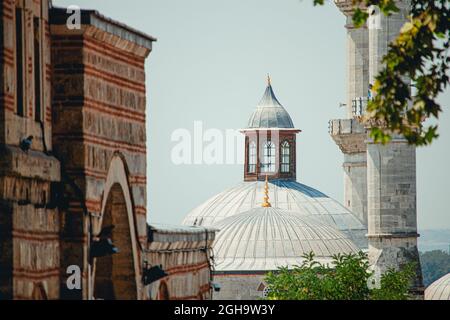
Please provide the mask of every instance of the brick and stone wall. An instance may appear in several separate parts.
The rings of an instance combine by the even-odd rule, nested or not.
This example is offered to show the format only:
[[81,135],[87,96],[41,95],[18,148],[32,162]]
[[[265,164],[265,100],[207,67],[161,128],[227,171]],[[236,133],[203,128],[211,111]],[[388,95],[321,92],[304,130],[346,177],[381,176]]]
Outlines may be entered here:
[[[142,35],[113,22],[94,11],[82,11],[82,24],[80,29],[69,29],[66,25],[67,15],[64,9],[51,9],[51,39],[53,75],[52,84],[53,92],[53,139],[56,153],[62,162],[64,174],[79,187],[81,196],[67,189],[70,198],[68,209],[64,212],[63,237],[63,251],[68,255],[77,252],[69,261],[83,266],[83,270],[88,271],[88,263],[86,259],[89,225],[93,224],[93,234],[101,232],[105,203],[109,195],[106,189],[108,182],[107,178],[114,157],[119,157],[123,163],[122,191],[130,197],[125,196],[125,202],[130,207],[121,211],[125,215],[131,211],[131,216],[124,220],[126,229],[135,228],[135,233],[127,233],[138,241],[131,255],[135,260],[134,265],[140,273],[141,264],[139,248],[146,245],[146,127],[145,60],[151,50],[152,38]],[[84,271],[84,287],[89,288],[93,279]],[[82,292],[82,298],[92,298],[87,289]],[[112,235],[119,238],[119,231]],[[116,230],[120,230],[124,226],[116,226]]]
[[210,260],[212,253],[211,249],[215,236],[215,229],[199,227],[179,227],[155,226],[153,225],[149,227],[149,242],[146,249],[145,258],[150,265],[160,265],[168,276],[147,286],[146,290],[152,300],[164,299],[179,300],[202,300],[211,299],[211,267],[212,261]]
[[[59,162],[52,156],[50,92],[50,41],[48,23],[48,1],[1,0],[0,5],[0,70],[1,74],[0,89],[0,269],[0,299],[23,299],[38,298],[57,299],[59,295],[59,271],[60,253],[59,230],[60,218],[56,209],[51,203],[53,191],[53,183],[60,180]],[[31,149],[26,152],[19,148],[21,141],[30,135],[34,137]],[[16,69],[18,65],[22,65],[22,99],[18,93],[18,79]],[[40,89],[40,98],[35,99],[37,85]],[[22,33],[15,33],[18,24],[22,27]],[[41,113],[38,117],[36,105],[40,104]],[[39,46],[34,42],[36,36],[39,41]],[[22,55],[22,64],[18,59]]]
[[[178,299],[210,299],[210,272],[209,253],[215,232],[168,230],[152,231],[150,243],[147,238],[146,182],[146,114],[145,61],[152,48],[153,38],[91,10],[81,10],[81,28],[69,29],[66,24],[68,16],[65,9],[49,8],[49,0],[0,0],[0,291],[0,299],[145,299],[163,297]],[[118,253],[104,257],[91,257],[93,241],[98,241],[103,229],[111,225],[115,225],[108,236],[119,249]],[[144,261],[148,264],[162,264],[169,276],[145,288],[142,281]],[[82,279],[81,290],[67,290],[68,266],[80,266]],[[30,150],[21,149],[21,141],[28,136],[34,137]],[[17,72],[22,64],[24,73]]]

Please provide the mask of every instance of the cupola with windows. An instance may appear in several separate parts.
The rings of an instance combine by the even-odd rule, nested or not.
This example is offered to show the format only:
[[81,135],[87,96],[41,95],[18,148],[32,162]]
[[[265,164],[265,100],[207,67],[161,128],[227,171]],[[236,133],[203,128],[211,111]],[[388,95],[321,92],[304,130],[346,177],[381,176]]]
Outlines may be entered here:
[[247,127],[241,131],[245,136],[245,155],[244,180],[249,181],[264,180],[267,174],[272,179],[296,179],[296,163],[295,154],[296,136],[301,130],[294,128],[291,117],[278,100],[275,95],[272,88],[270,77],[268,77],[268,82],[267,87],[263,96],[250,118]]

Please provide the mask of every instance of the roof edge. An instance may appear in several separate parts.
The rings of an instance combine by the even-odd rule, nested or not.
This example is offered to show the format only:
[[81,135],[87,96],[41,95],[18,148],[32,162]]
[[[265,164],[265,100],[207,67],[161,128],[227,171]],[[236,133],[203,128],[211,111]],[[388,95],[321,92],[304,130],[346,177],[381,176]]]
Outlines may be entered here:
[[[118,21],[105,16],[96,10],[85,9],[81,9],[81,25],[92,25],[104,31],[135,43],[145,48],[152,49],[152,43],[158,40],[154,37]],[[49,23],[55,25],[62,25],[67,23],[67,19],[71,14],[66,12],[68,8],[60,7],[51,7],[50,12]]]

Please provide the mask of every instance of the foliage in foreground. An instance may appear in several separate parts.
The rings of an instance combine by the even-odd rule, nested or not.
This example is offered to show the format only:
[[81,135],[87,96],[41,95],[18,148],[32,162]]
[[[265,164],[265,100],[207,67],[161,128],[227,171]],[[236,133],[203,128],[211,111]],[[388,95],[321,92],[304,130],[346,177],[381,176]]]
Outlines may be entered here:
[[289,269],[284,267],[275,272],[269,272],[265,279],[269,290],[267,298],[273,300],[405,300],[409,298],[408,289],[415,275],[413,263],[398,271],[391,269],[381,276],[380,284],[376,286],[372,279],[373,274],[369,269],[367,255],[361,251],[357,254],[337,255],[333,257],[333,266],[326,265],[314,260],[314,253],[303,255],[305,259],[302,265]]
[[421,265],[422,269],[424,286],[426,287],[436,280],[449,273],[450,273],[450,254],[440,250],[432,250],[420,254]]
[[[450,15],[450,5],[448,0],[411,0],[411,9],[409,19],[400,30],[400,34],[389,46],[387,54],[383,57],[384,67],[377,76],[373,85],[374,98],[369,103],[367,108],[368,114],[364,119],[372,126],[371,135],[375,142],[387,143],[391,140],[394,133],[401,134],[413,145],[425,145],[429,144],[438,137],[438,125],[432,124],[425,124],[424,120],[431,119],[437,120],[442,110],[437,100],[438,94],[444,91],[449,83],[448,75],[450,59],[449,55]],[[354,11],[353,20],[355,26],[360,27],[364,25],[369,17],[375,11],[364,9],[373,6],[378,7],[383,14],[390,15],[399,11],[395,0],[353,0]],[[323,5],[325,0],[313,0],[314,5]],[[412,95],[411,81],[416,90]]]

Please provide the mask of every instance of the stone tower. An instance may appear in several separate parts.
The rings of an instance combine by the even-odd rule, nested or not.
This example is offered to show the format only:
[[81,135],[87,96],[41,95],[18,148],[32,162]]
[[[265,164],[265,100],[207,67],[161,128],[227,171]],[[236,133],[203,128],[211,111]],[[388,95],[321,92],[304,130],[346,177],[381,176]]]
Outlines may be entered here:
[[352,8],[352,1],[337,0],[336,4],[347,17],[348,44],[347,119],[330,120],[330,133],[344,154],[345,188],[345,205],[359,216],[368,225],[369,259],[377,276],[392,267],[397,268],[411,262],[416,262],[416,276],[411,291],[420,298],[423,294],[422,278],[417,243],[416,170],[416,160],[415,147],[409,145],[402,136],[395,136],[388,145],[375,144],[368,136],[368,129],[359,120],[364,113],[370,95],[369,86],[383,66],[381,60],[388,49],[388,44],[396,38],[402,26],[406,21],[410,5],[409,1],[398,1],[399,13],[387,17],[375,7],[368,7],[369,18],[366,26],[355,30],[351,24]]

